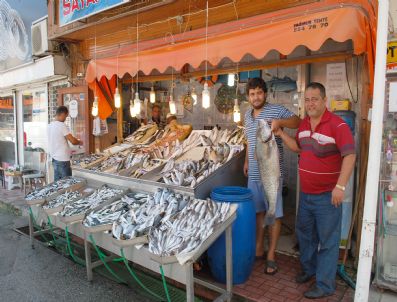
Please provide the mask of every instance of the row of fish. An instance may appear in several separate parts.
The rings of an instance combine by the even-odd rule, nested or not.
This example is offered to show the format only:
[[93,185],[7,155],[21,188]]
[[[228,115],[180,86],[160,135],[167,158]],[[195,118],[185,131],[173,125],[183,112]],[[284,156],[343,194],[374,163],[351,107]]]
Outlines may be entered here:
[[196,250],[213,232],[216,227],[225,220],[229,213],[230,203],[217,203],[210,200],[195,200],[190,203],[176,215],[171,219],[163,220],[160,226],[151,230],[149,234],[149,251],[154,254],[161,256],[169,256],[185,254]]
[[115,221],[122,215],[132,209],[139,207],[139,203],[134,197],[133,193],[129,193],[121,197],[121,199],[117,200],[110,204],[97,210],[92,211],[84,219],[83,223],[86,227],[90,227],[102,225],[111,224]]
[[127,142],[137,144],[146,144],[151,143],[150,141],[157,137],[159,135],[159,131],[157,125],[155,124],[150,124],[146,125],[143,125],[133,133],[124,140]]
[[79,191],[66,191],[55,198],[49,201],[42,207],[46,210],[48,210],[56,208],[60,206],[63,206],[72,201],[80,198],[84,195]]
[[75,166],[86,166],[98,160],[102,159],[102,158],[106,155],[98,153],[100,154],[93,153],[93,154],[86,155],[84,156],[76,157],[72,159],[72,165]]
[[[141,194],[138,202],[140,206],[136,208],[132,208],[127,212],[119,217],[118,220],[113,223],[112,229],[112,233],[115,238],[119,240],[127,240],[139,237],[147,234],[151,228],[156,226],[160,223],[168,220],[176,213],[184,208],[190,201],[190,197],[179,194],[174,194],[170,189],[159,189],[153,194]],[[134,198],[138,200],[138,196]]]
[[187,160],[179,162],[176,162],[172,160],[168,162],[165,166],[162,171],[162,181],[168,185],[185,186],[193,188],[221,166],[221,163],[216,163],[212,161],[207,158],[204,158],[198,161],[192,160]]
[[66,205],[61,213],[61,216],[71,216],[83,214],[90,210],[111,199],[116,197],[116,196],[120,195],[124,192],[122,189],[112,188],[104,184],[102,187],[96,190],[88,196],[82,199],[77,200]]
[[32,200],[43,199],[52,195],[56,193],[61,190],[67,189],[76,184],[83,181],[83,179],[81,179],[73,177],[67,177],[37,189],[29,193],[25,196],[25,200]]

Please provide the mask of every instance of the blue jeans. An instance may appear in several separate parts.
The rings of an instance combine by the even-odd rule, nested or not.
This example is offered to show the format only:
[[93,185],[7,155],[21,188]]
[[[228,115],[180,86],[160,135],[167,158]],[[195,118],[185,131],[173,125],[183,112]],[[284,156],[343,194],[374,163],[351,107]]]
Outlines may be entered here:
[[316,275],[316,286],[321,289],[326,293],[331,294],[335,291],[335,281],[339,252],[339,247],[341,232],[341,228],[342,206],[336,207],[332,205],[331,200],[332,196],[330,192],[319,194],[306,194],[301,191],[297,219],[296,231],[300,250],[300,261],[304,272],[311,276]]
[[70,176],[72,176],[72,172],[71,168],[70,161],[58,161],[54,159],[52,159],[52,161],[54,169],[54,181]]

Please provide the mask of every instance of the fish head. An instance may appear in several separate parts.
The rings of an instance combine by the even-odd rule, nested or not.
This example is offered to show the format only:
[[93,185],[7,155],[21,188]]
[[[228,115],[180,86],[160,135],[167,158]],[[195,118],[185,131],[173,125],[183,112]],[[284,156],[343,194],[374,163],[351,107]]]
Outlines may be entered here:
[[267,120],[261,119],[258,121],[257,136],[262,142],[267,142],[272,138],[273,132],[272,134],[271,128]]

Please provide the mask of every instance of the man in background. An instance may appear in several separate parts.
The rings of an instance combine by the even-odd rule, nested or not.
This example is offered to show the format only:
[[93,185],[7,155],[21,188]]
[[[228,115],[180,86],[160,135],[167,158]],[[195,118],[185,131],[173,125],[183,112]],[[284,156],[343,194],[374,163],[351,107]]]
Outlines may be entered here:
[[70,164],[71,152],[68,141],[74,145],[83,145],[82,141],[79,140],[73,136],[68,128],[64,123],[69,113],[67,106],[61,106],[57,108],[55,120],[49,124],[48,131],[49,154],[51,156],[54,169],[54,181],[67,177],[72,175],[71,166]]

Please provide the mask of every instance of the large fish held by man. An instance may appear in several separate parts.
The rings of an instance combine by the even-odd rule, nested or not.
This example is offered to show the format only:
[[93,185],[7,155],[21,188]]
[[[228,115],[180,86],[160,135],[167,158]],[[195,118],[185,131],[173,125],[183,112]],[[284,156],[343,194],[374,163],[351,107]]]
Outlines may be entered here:
[[265,218],[265,223],[268,225],[273,225],[275,221],[275,213],[277,198],[280,182],[279,150],[273,133],[267,121],[265,120],[259,120],[257,129],[256,152],[256,157],[258,164],[262,183],[269,206]]

